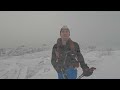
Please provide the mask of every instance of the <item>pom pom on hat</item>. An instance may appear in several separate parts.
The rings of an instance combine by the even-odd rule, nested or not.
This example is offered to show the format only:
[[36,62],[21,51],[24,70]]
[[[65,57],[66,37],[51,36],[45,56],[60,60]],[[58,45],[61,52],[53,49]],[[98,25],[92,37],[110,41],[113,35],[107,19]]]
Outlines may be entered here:
[[68,25],[64,25],[61,29],[70,29],[66,26]]
[[64,30],[68,30],[70,34],[70,31],[68,27],[66,26],[68,25],[65,25],[61,28],[60,33],[61,35],[61,31]]

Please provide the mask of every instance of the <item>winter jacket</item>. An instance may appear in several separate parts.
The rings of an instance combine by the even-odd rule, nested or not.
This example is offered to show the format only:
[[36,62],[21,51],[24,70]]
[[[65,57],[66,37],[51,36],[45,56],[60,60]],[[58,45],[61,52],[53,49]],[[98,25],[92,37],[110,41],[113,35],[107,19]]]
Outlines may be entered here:
[[78,44],[79,43],[73,42],[74,46],[74,51],[71,51],[70,46],[68,42],[66,42],[66,45],[62,45],[60,48],[61,51],[59,60],[57,62],[57,57],[55,52],[57,49],[57,44],[54,45],[52,49],[52,52],[51,63],[56,71],[59,72],[60,72],[62,68],[66,69],[70,67],[72,67],[76,68],[77,67],[78,69],[79,65],[78,67],[79,63],[82,69],[83,69],[88,67],[86,63],[85,65],[85,62],[83,56],[80,51],[80,48]]

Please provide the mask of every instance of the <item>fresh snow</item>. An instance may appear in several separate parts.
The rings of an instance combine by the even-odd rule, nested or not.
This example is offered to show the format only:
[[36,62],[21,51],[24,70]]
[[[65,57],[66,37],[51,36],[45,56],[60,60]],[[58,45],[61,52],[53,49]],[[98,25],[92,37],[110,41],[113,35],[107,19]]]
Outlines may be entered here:
[[[0,79],[57,79],[57,77],[58,77],[56,72],[52,66],[51,63],[51,56],[52,50],[50,49],[51,50],[47,50],[39,52],[27,54],[22,55],[18,56],[14,56],[0,57]],[[120,51],[118,50],[114,51],[110,51],[112,52],[109,54],[105,54],[109,52],[105,51],[92,51],[87,53],[83,53],[83,58],[84,56],[85,61],[88,65],[90,67],[96,67],[96,69],[92,75],[88,77],[84,77],[81,79],[120,79],[120,73],[119,69],[120,59]],[[78,76],[83,73],[81,68],[78,68]]]

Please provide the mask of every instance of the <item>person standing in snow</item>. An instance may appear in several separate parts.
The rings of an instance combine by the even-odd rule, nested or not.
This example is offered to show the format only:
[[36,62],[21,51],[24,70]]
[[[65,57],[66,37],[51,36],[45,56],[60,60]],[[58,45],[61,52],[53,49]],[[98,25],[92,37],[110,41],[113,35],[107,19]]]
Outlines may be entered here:
[[77,42],[72,41],[70,37],[70,31],[69,29],[66,25],[62,27],[60,31],[60,38],[57,39],[57,43],[53,46],[52,51],[51,63],[56,71],[58,75],[58,79],[76,79],[77,77],[77,68],[80,67],[82,68],[84,76],[89,76],[93,73],[90,73],[90,70],[88,66],[85,62],[83,56],[80,51],[80,48]]

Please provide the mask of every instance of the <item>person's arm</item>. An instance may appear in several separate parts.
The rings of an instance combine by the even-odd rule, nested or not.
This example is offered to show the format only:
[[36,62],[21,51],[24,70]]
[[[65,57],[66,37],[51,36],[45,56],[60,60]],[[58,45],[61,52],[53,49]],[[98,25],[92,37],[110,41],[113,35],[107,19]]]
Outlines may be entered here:
[[83,55],[81,53],[79,45],[76,43],[76,47],[77,55],[77,59],[80,64],[80,65],[83,70],[87,68],[89,68],[85,62],[84,59]]
[[56,48],[57,48],[56,44],[55,44],[52,49],[52,52],[51,63],[56,71],[58,72],[58,67],[57,64],[59,63],[56,62],[57,58],[55,52]]
[[52,52],[51,63],[53,66],[54,68],[56,65],[56,54],[55,53],[56,45],[54,45],[52,49]]
[[89,76],[92,75],[93,71],[91,71],[87,64],[85,62],[83,56],[80,51],[80,48],[78,44],[76,44],[77,46],[77,54],[78,60],[80,64],[83,71],[83,75],[85,76]]

